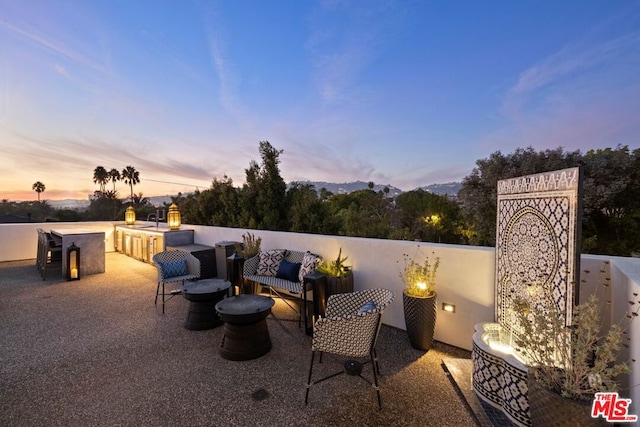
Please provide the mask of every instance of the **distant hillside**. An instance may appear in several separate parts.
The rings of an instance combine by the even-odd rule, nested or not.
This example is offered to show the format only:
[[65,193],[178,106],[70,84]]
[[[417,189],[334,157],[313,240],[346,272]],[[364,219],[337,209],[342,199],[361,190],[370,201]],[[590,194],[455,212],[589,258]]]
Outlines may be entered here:
[[[90,203],[90,199],[64,199],[62,200],[47,200],[48,204],[55,209],[66,209],[83,210],[89,207]],[[172,201],[171,196],[168,195],[164,196],[156,196],[148,197],[150,204],[154,206],[164,206],[164,204],[170,204]],[[122,202],[127,202],[130,198],[124,198]]]
[[[359,181],[344,183],[335,183],[312,181],[297,181],[301,184],[309,184],[314,186],[317,192],[318,191],[323,188],[335,194],[346,194],[354,191],[366,189],[368,188],[368,182]],[[433,184],[419,188],[434,194],[443,195],[456,196],[461,187],[461,182],[449,182],[451,183],[437,184]],[[376,191],[383,191],[384,187],[389,187],[389,196],[396,196],[403,193],[402,190],[389,184],[375,184],[373,189]]]
[[[359,181],[344,183],[335,183],[311,181],[297,181],[301,184],[312,184],[318,192],[323,188],[335,194],[347,194],[359,190],[368,189],[368,182]],[[398,188],[388,184],[385,185],[375,184],[373,190],[377,192],[379,191],[383,191],[385,187],[389,188],[388,196],[395,196],[404,192]]]
[[61,200],[47,200],[48,204],[55,209],[74,209],[81,210],[85,209],[90,205],[90,201],[86,199],[65,199]]
[[[359,190],[368,189],[368,182],[360,181],[341,183],[334,183],[314,181],[297,181],[301,184],[309,184],[314,186],[316,191],[320,191],[323,187],[334,194],[347,194]],[[438,195],[456,196],[461,187],[461,182],[451,182],[442,184],[433,184],[425,186],[419,188]],[[63,200],[46,200],[54,209],[73,209],[82,210],[87,208],[91,202],[87,199],[82,200],[70,199]],[[384,191],[385,186],[389,188],[388,197],[394,197],[404,192],[402,190],[389,184],[375,184],[373,190],[377,192]],[[148,198],[151,205],[163,207],[166,204],[170,204],[172,201],[170,194],[163,196],[153,196]],[[124,199],[125,202],[129,199]]]
[[456,196],[458,192],[462,187],[462,183],[458,182],[449,182],[451,183],[438,184],[434,184],[422,187],[419,188],[437,195],[443,195]]

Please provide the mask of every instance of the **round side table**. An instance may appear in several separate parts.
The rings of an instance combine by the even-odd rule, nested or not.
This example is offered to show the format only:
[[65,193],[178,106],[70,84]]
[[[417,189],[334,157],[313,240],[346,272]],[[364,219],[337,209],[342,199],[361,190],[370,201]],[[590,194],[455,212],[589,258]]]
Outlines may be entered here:
[[227,295],[230,287],[230,283],[220,279],[205,279],[185,284],[182,288],[182,293],[185,299],[190,300],[190,305],[185,324],[185,328],[192,330],[204,330],[213,328],[222,324],[216,312],[215,306],[219,302]]
[[269,352],[271,348],[271,342],[266,320],[275,302],[271,297],[247,294],[242,294],[224,299],[216,304],[216,308],[219,318],[225,322],[224,331],[220,348],[220,353],[223,358],[230,360],[247,360],[257,358]]

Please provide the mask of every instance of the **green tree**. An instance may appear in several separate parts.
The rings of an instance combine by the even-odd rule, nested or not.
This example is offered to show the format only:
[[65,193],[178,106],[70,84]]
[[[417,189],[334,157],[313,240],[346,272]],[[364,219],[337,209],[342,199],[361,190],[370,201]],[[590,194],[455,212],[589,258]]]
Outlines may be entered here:
[[619,146],[615,149],[608,148],[588,151],[583,157],[584,185],[583,225],[582,232],[583,252],[624,256],[628,256],[640,250],[640,148],[630,152],[627,146]]
[[467,228],[466,232],[471,244],[489,246],[495,246],[497,203],[497,184],[499,180],[571,167],[579,166],[581,155],[579,151],[571,152],[566,152],[561,148],[536,152],[531,146],[526,149],[518,148],[511,154],[505,156],[499,151],[491,154],[489,158],[476,161],[476,165],[471,174],[463,179],[462,187],[458,194]]
[[12,202],[4,198],[0,204],[0,215],[12,214],[26,218],[30,218],[31,222],[44,222],[56,217],[56,210],[52,208],[46,200],[38,201]]
[[38,198],[38,202],[40,202],[40,197],[41,193],[45,191],[46,187],[44,186],[46,185],[39,181],[37,181],[32,185],[32,189],[37,192]]
[[149,198],[145,197],[144,197],[142,192],[133,195],[132,200],[133,206],[135,207],[150,206]]
[[472,174],[464,179],[462,188],[458,195],[469,229],[478,234],[470,240],[472,244],[495,245],[496,209],[496,195],[497,181],[502,179],[578,166],[582,167],[583,181],[582,252],[612,255],[627,256],[640,250],[640,150],[630,151],[627,146],[619,146],[615,149],[608,148],[588,151],[584,156],[578,151],[565,153],[562,148],[537,152],[532,149],[518,149],[512,154],[505,156],[499,152],[493,153],[489,159],[478,160]]
[[260,141],[259,150],[261,157],[261,165],[252,160],[248,169],[245,169],[246,181],[241,190],[240,205],[242,212],[242,221],[245,227],[272,230],[285,230],[287,222],[285,201],[286,195],[286,184],[280,175],[279,166],[279,156],[284,151],[275,149],[268,141]]
[[102,192],[102,197],[104,197],[108,199],[112,199],[117,200],[118,198],[118,194],[117,190],[112,190],[114,191],[108,190],[103,193]]
[[327,202],[328,216],[332,218],[332,222],[325,222],[325,231],[338,225],[339,229],[335,234],[358,237],[388,238],[392,230],[392,212],[390,200],[385,198],[383,192],[377,193],[370,189],[365,189],[346,194],[333,195]]
[[225,175],[222,180],[214,179],[210,188],[202,191],[197,191],[191,194],[174,199],[173,201],[179,208],[186,223],[197,224],[216,226],[237,227],[242,226],[239,222],[240,211],[239,204],[239,190],[233,186],[233,180]]
[[290,184],[286,194],[289,214],[287,216],[289,220],[289,230],[294,232],[315,233],[319,233],[323,228],[327,214],[325,206],[319,197],[313,185],[309,184],[294,183]]
[[83,220],[83,215],[79,211],[71,209],[59,209],[55,211],[55,216],[59,221],[72,222],[78,222]]
[[216,209],[211,213],[211,218],[213,225],[231,227],[240,227],[239,212],[239,189],[233,186],[233,180],[225,175],[222,180],[214,179],[211,186],[212,197],[215,201],[215,205]]
[[105,168],[101,166],[98,166],[94,169],[93,174],[93,182],[99,184],[100,192],[104,194],[105,188],[105,186],[109,179],[109,174]]
[[130,191],[131,197],[130,195],[131,202],[134,199],[133,186],[140,183],[139,172],[132,166],[126,166],[122,171],[121,176],[122,180],[128,185],[130,186]]
[[90,204],[85,215],[87,221],[120,221],[124,220],[124,209],[121,200],[105,197],[103,192],[96,191],[91,199]]
[[460,244],[465,241],[460,232],[462,221],[459,205],[447,197],[434,194],[421,189],[417,189],[398,195],[395,199],[396,215],[393,216],[397,221],[393,237],[403,239]]

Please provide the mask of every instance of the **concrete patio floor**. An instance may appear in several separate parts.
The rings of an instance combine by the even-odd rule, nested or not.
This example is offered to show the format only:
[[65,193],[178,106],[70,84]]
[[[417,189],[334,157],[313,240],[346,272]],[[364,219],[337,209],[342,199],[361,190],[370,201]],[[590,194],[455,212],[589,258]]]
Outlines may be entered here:
[[[42,281],[32,260],[0,263],[0,425],[5,426],[152,426],[257,426],[458,426],[479,424],[443,368],[443,360],[470,357],[469,352],[439,343],[426,353],[412,349],[404,331],[383,325],[377,347],[382,375],[380,382],[383,410],[377,411],[374,389],[358,378],[343,375],[311,387],[308,407],[304,405],[311,341],[293,319],[293,313],[279,300],[267,320],[273,346],[269,353],[257,359],[241,362],[225,360],[218,353],[223,327],[195,332],[183,328],[189,302],[180,296],[167,302],[165,315],[153,302],[156,285],[156,268],[116,253],[107,253],[106,273],[82,277],[80,281],[66,282],[59,278],[59,273],[50,271],[46,281]],[[318,376],[341,368],[341,359],[325,354],[322,365],[314,371]],[[397,294],[393,304],[401,304],[401,296]],[[364,373],[371,372],[367,364]]]

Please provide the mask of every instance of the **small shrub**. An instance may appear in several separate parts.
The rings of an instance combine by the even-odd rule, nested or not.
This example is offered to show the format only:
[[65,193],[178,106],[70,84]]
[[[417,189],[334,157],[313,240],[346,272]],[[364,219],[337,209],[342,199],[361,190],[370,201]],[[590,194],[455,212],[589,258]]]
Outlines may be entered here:
[[[619,354],[627,338],[623,327],[615,323],[606,334],[602,337],[599,310],[599,298],[595,295],[590,295],[587,301],[576,306],[573,313],[572,326],[566,326],[562,315],[555,302],[550,289],[538,288],[533,284],[527,297],[514,298],[515,325],[521,332],[515,338],[516,350],[524,359],[537,383],[543,387],[567,398],[584,401],[591,401],[596,392],[618,392],[617,375],[628,374],[632,371],[626,362],[616,363]],[[638,315],[637,308],[626,317],[632,319]],[[632,307],[636,305],[636,301],[629,301]]]
[[255,237],[254,234],[248,232],[242,235],[243,240],[243,244],[235,243],[234,245],[236,252],[241,256],[246,259],[250,258],[256,255],[260,252],[261,242],[261,237]]
[[341,247],[337,257],[335,260],[327,262],[323,261],[317,268],[316,271],[317,271],[328,276],[340,278],[347,276],[348,270],[344,264],[344,262],[348,259],[348,255],[343,258],[341,256]]
[[407,254],[403,254],[404,264],[404,269],[399,274],[404,286],[405,293],[410,296],[419,297],[431,297],[435,292],[436,280],[436,276],[440,263],[440,258],[433,253],[433,260],[427,256],[423,263],[418,263]]

